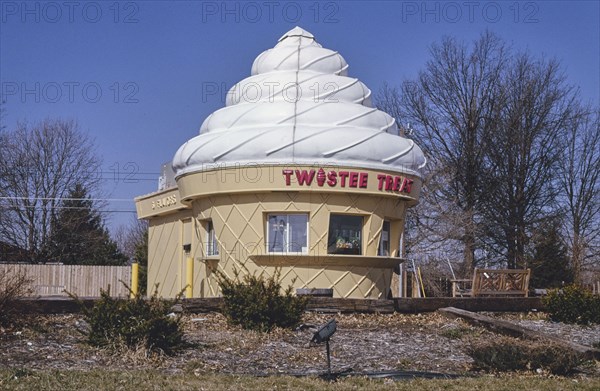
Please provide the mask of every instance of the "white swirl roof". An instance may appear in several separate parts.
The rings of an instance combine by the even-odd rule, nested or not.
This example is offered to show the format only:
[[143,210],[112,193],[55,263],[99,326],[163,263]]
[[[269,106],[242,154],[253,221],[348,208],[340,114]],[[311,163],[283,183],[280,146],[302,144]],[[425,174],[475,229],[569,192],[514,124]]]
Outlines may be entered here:
[[227,94],[226,106],[210,115],[202,124],[199,135],[191,139],[181,146],[174,156],[173,167],[177,177],[190,173],[238,165],[257,165],[261,164],[345,166],[386,170],[400,173],[418,175],[426,160],[420,148],[411,140],[400,136],[394,118],[372,106],[371,92],[360,80],[347,76],[348,64],[338,52],[324,48],[314,40],[313,35],[296,26],[280,38],[276,46],[261,53],[252,64],[252,75],[233,86]]

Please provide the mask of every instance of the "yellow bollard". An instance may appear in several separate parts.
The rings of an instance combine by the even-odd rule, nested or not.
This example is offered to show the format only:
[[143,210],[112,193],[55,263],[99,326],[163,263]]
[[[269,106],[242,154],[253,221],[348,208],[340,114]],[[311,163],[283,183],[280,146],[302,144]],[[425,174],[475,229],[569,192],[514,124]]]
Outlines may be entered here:
[[132,298],[136,297],[134,296],[139,293],[138,287],[139,273],[139,265],[137,262],[133,262],[131,266],[131,286],[130,288],[132,292],[131,294],[131,298]]
[[426,296],[421,272],[420,267],[417,267],[418,277],[419,285],[422,293],[422,297],[425,298]]
[[188,256],[187,260],[186,275],[186,298],[192,298],[193,294],[193,271],[194,267],[193,262],[193,258]]

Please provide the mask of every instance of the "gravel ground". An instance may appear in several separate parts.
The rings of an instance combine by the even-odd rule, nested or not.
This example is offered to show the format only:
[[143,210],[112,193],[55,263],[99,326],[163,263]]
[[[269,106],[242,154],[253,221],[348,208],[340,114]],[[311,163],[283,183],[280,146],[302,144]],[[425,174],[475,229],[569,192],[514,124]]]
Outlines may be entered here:
[[[173,357],[146,357],[141,351],[118,354],[86,345],[80,332],[81,320],[78,315],[52,315],[38,318],[34,327],[19,329],[0,329],[0,368],[24,368],[38,370],[62,369],[77,370],[104,368],[117,370],[155,368],[171,373],[192,372],[197,374],[214,372],[242,374],[281,374],[322,373],[326,368],[325,346],[309,344],[314,330],[307,329],[295,331],[278,329],[268,334],[256,333],[228,325],[220,313],[184,315],[185,339],[194,345]],[[333,371],[351,370],[358,372],[393,370],[409,370],[448,373],[464,373],[470,369],[473,360],[463,352],[466,345],[495,338],[496,334],[477,327],[470,326],[460,319],[448,319],[436,313],[415,315],[396,314],[388,315],[357,314],[347,315],[335,315],[338,325],[337,331],[331,340],[331,362]],[[506,315],[501,316],[523,326],[557,335],[584,345],[591,345],[600,339],[600,326],[590,327],[574,326],[548,322],[540,315]],[[332,319],[331,315],[307,313],[304,318],[305,324],[321,325]],[[597,362],[594,368],[586,370],[593,376],[600,376]]]
[[592,325],[586,326],[572,325],[556,322],[548,321],[544,315],[535,318],[516,315],[508,316],[508,319],[521,326],[529,329],[542,332],[551,335],[559,337],[572,342],[587,346],[594,346],[594,344],[600,344],[600,325]]

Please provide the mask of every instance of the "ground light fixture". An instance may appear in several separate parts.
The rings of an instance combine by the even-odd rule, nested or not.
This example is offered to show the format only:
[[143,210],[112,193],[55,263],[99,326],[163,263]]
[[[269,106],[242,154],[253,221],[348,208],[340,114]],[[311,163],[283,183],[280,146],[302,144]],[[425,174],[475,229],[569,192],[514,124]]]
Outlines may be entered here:
[[325,342],[326,344],[327,361],[328,369],[328,375],[331,375],[330,350],[329,342],[331,337],[336,331],[337,327],[337,323],[334,318],[327,323],[319,328],[319,330],[315,333],[310,341],[318,344]]
[[[314,333],[310,342],[318,344],[325,342],[326,346],[328,373],[319,376],[322,378],[333,382],[339,378],[354,376],[364,376],[369,378],[378,379],[409,380],[407,379],[423,378],[434,379],[438,378],[447,379],[459,378],[461,376],[454,374],[447,374],[430,372],[410,371],[394,371],[360,372],[355,372],[350,368],[343,371],[332,374],[331,370],[330,349],[329,343],[331,338],[337,329],[337,323],[335,319],[331,319],[330,321],[323,325]],[[317,328],[313,325],[303,325],[298,329],[311,328]],[[309,372],[301,374],[295,374],[295,376],[310,376]]]

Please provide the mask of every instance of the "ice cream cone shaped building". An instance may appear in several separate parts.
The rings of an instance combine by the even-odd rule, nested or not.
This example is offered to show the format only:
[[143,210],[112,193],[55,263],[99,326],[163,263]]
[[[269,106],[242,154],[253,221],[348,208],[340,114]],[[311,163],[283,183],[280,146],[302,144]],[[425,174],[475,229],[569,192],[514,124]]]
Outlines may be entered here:
[[148,287],[158,284],[161,296],[172,297],[188,285],[188,297],[214,297],[220,294],[215,275],[216,269],[233,278],[233,272],[273,274],[279,268],[284,288],[292,283],[295,289],[327,288],[337,298],[385,298],[389,296],[394,268],[402,262],[401,240],[406,210],[417,202],[421,185],[420,169],[426,164],[422,151],[412,140],[402,137],[393,117],[373,107],[370,90],[360,81],[347,75],[348,65],[340,53],[322,47],[309,32],[297,27],[284,34],[274,48],[263,52],[255,59],[250,76],[232,87],[227,95],[226,106],[210,115],[201,126],[200,134],[183,144],[175,154],[172,164],[175,182],[172,186],[136,199],[138,216],[149,221],[149,254]]

